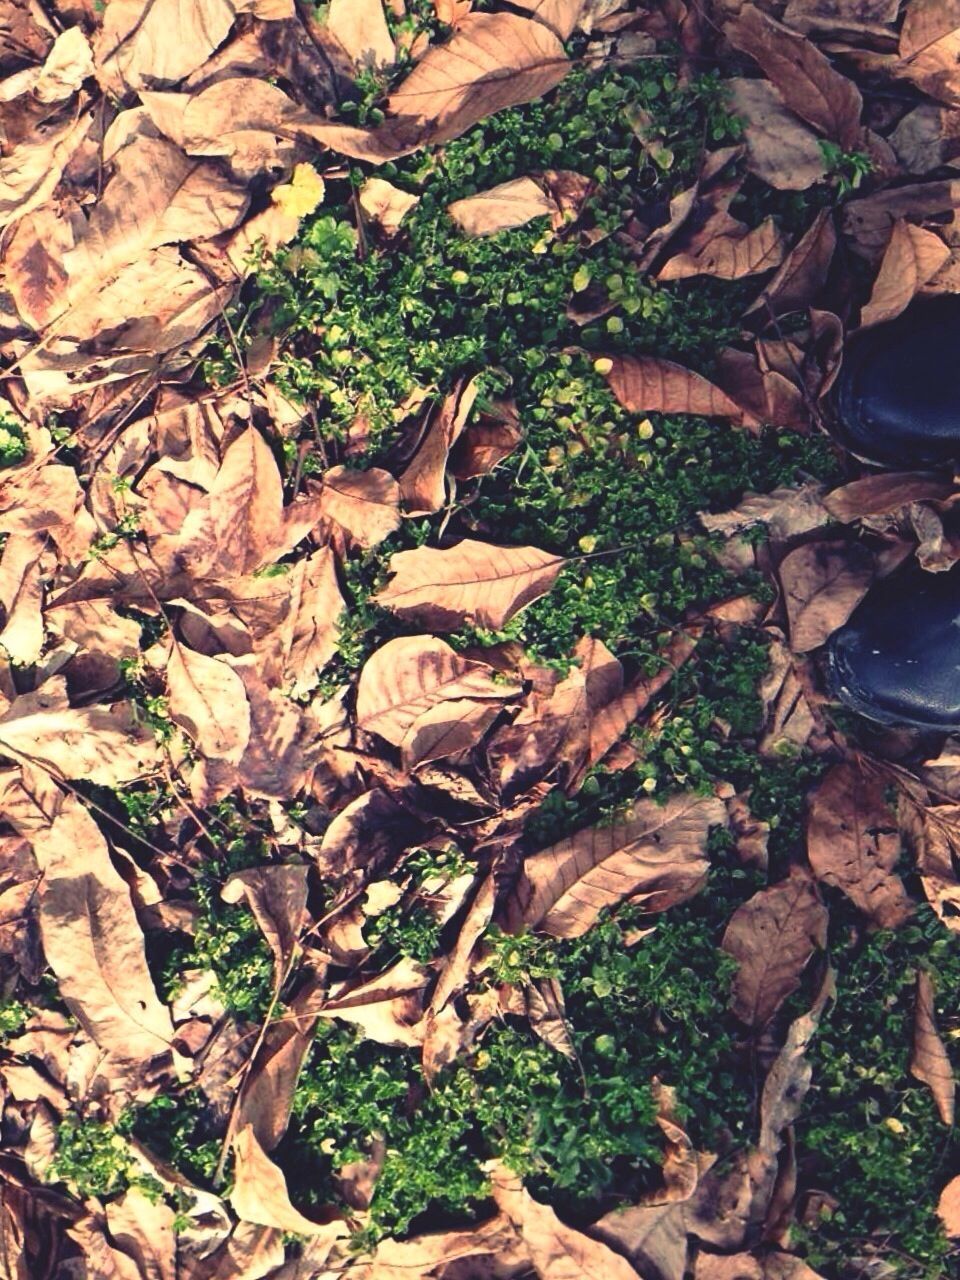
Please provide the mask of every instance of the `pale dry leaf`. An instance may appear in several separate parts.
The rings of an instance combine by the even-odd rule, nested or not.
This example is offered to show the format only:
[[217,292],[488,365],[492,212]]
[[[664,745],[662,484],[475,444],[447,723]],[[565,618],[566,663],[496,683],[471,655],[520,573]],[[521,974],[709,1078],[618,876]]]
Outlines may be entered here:
[[0,637],[0,645],[10,660],[20,665],[27,666],[38,661],[44,645],[44,624],[41,612],[42,594],[40,559],[44,548],[44,539],[39,535],[14,535],[7,537],[0,560],[0,599],[4,612],[4,622]]
[[521,226],[535,218],[552,215],[556,210],[556,204],[531,177],[521,177],[498,185],[488,190],[454,202],[448,206],[447,212],[459,229],[471,236],[491,235],[500,231]]
[[392,66],[396,60],[396,50],[388,27],[381,0],[331,0],[327,14],[326,28],[341,46],[358,69],[382,69]]
[[782,236],[772,216],[753,229],[743,226],[739,231],[716,235],[695,252],[681,253],[669,259],[657,276],[657,280],[670,281],[705,276],[721,279],[736,280],[772,270],[782,262],[785,248]]
[[439,638],[427,636],[394,638],[375,652],[362,669],[357,691],[357,723],[364,731],[376,734],[396,746],[408,749],[415,743],[425,717],[429,717],[443,704],[455,702],[454,718],[467,713],[464,703],[492,702],[496,705],[520,692],[519,686],[495,681],[493,670],[485,664],[462,657]]
[[960,1237],[960,1174],[949,1181],[943,1189],[938,1200],[937,1213],[942,1223],[945,1234],[952,1238]]
[[241,1220],[307,1236],[328,1235],[333,1239],[348,1233],[346,1224],[340,1220],[323,1225],[313,1222],[295,1209],[290,1200],[284,1175],[263,1149],[257,1139],[252,1124],[246,1124],[234,1135],[235,1177],[233,1189],[229,1197],[231,1206]]
[[953,487],[946,478],[923,472],[890,472],[869,475],[836,488],[823,498],[823,506],[831,517],[846,524],[856,520],[892,514],[913,503],[942,501],[949,497]]
[[880,261],[887,247],[894,223],[901,218],[919,221],[941,218],[960,205],[960,179],[947,179],[896,187],[881,188],[864,197],[850,200],[843,205],[839,219],[840,227],[851,249],[860,256],[872,261]]
[[141,1277],[148,1277],[152,1280],[177,1280],[178,1236],[174,1229],[176,1211],[162,1200],[153,1199],[137,1186],[132,1186],[120,1196],[106,1203],[104,1211],[111,1241],[124,1253],[135,1261]]
[[879,928],[896,928],[913,914],[913,907],[902,882],[894,870],[900,855],[901,845],[895,819],[887,807],[882,781],[852,763],[842,763],[833,767],[810,797],[806,825],[807,851],[810,864],[818,879],[839,889]]
[[796,487],[780,487],[766,494],[746,493],[736,508],[718,513],[699,512],[700,523],[710,534],[718,534],[725,538],[737,537],[760,525],[767,527],[772,543],[783,543],[825,526],[829,521],[829,513],[823,494],[824,486],[812,482]]
[[775,885],[762,889],[735,911],[728,923],[720,946],[739,963],[732,985],[731,1003],[735,1015],[749,1027],[760,1029],[767,1024],[787,997],[799,986],[803,971],[816,950],[825,946],[828,914],[811,876],[803,868],[792,866],[787,877]]
[[901,803],[898,814],[901,831],[914,856],[925,896],[936,914],[946,927],[955,932],[960,931],[960,882],[954,869],[955,851],[960,850],[960,807],[947,805],[921,807],[911,804]]
[[446,471],[449,452],[466,426],[479,390],[477,378],[463,378],[431,415],[419,445],[412,459],[398,478],[402,503],[407,514],[424,514],[439,511],[446,502]]
[[420,197],[402,190],[383,179],[373,176],[368,178],[358,193],[358,200],[365,215],[373,221],[380,225],[387,236],[394,236],[399,230],[404,218],[419,203]]
[[791,648],[797,653],[807,653],[821,646],[834,631],[843,625],[866,594],[873,580],[874,566],[872,555],[860,543],[819,542],[805,544],[788,553],[781,562],[779,572],[788,619]]
[[0,752],[20,761],[36,765],[57,778],[71,780],[82,779],[112,788],[139,778],[158,765],[158,750],[153,735],[136,722],[129,704],[118,703],[112,706],[94,705],[70,708],[64,678],[56,675],[34,692],[17,696],[0,718]]
[[319,502],[319,512],[322,519],[333,523],[353,544],[368,549],[377,545],[401,525],[399,485],[390,473],[379,468],[358,471],[339,466],[328,470],[323,474]]
[[854,148],[860,139],[860,117],[863,105],[861,96],[853,81],[835,70],[829,60],[812,42],[775,20],[751,3],[741,8],[735,21],[727,25],[725,34],[732,44],[755,59],[772,82],[791,111],[847,150]]
[[627,1260],[604,1243],[581,1233],[563,1223],[550,1207],[534,1199],[523,1186],[519,1176],[496,1159],[485,1166],[491,1181],[491,1194],[499,1209],[509,1218],[529,1251],[537,1275],[544,1280],[637,1280],[637,1273]]
[[744,135],[747,147],[747,163],[749,171],[778,190],[806,190],[824,177],[827,171],[826,161],[815,134],[787,108],[776,88],[766,80],[734,78],[727,81],[730,90],[733,112],[744,121]]
[[565,562],[563,558],[532,547],[501,547],[464,538],[453,546],[442,550],[424,546],[392,555],[388,567],[393,577],[372,599],[401,618],[434,630],[453,631],[467,622],[493,630],[501,630],[521,609],[550,590]]
[[60,992],[76,1018],[126,1081],[143,1073],[150,1060],[170,1053],[174,1033],[169,1011],[158,999],[146,961],[143,938],[127,884],[113,866],[104,836],[79,801],[70,798],[48,828],[34,835],[34,849],[43,875],[39,890],[39,918],[46,958],[57,978]]
[[170,718],[185,730],[203,756],[238,764],[250,740],[251,714],[243,682],[238,674],[223,660],[194,651],[177,642],[172,648],[166,667]]
[[561,40],[566,40],[575,30],[584,11],[589,8],[589,0],[516,0],[516,7],[525,11],[533,18],[549,27]]
[[619,403],[632,412],[688,413],[708,417],[725,417],[740,425],[757,425],[756,420],[706,378],[671,361],[652,356],[608,356],[612,366],[606,376]]
[[222,900],[234,904],[245,899],[274,955],[274,990],[279,990],[291,962],[305,915],[307,898],[307,868],[305,864],[286,864],[255,867],[233,873],[221,888]]
[[292,697],[301,697],[317,687],[322,670],[336,654],[339,637],[338,625],[346,605],[338,583],[335,558],[330,548],[325,547],[296,563],[288,576],[291,590],[291,604],[288,622],[285,626],[283,653],[285,687]]
[[661,911],[694,895],[702,885],[707,871],[706,842],[709,827],[726,821],[726,811],[720,799],[681,793],[661,805],[650,799],[637,800],[628,816],[610,825],[586,828],[525,860],[522,881],[518,891],[523,921],[532,928],[563,938],[581,936],[595,923],[602,909],[629,897],[639,899],[647,911]]
[[181,560],[195,576],[238,577],[253,571],[271,559],[282,533],[282,482],[274,456],[260,432],[253,427],[248,427],[228,446],[210,493],[185,517],[178,547]]
[[[366,1280],[410,1280],[414,1277],[427,1277],[444,1273],[446,1267],[462,1261],[487,1259],[492,1264],[506,1268],[504,1275],[513,1275],[517,1266],[526,1267],[528,1255],[507,1215],[499,1214],[473,1227],[425,1234],[401,1241],[388,1237],[379,1243]],[[469,1273],[461,1271],[460,1275],[465,1278]]]
[[960,4],[955,0],[911,0],[906,6],[899,44],[899,59],[893,65],[894,72],[911,80],[931,97],[948,102],[956,102],[960,97],[960,78],[957,67],[960,56]]
[[931,280],[950,257],[950,249],[936,233],[898,219],[893,226],[893,230],[868,302],[861,311],[861,327],[867,327],[893,319],[904,311],[922,287]]
[[32,92],[40,102],[49,103],[60,102],[70,97],[94,71],[93,55],[88,41],[81,27],[73,26],[61,31],[50,50],[32,86]]
[[426,1029],[424,1017],[424,989],[430,980],[430,975],[422,966],[404,957],[383,973],[369,980],[347,986],[346,990],[335,989],[328,1000],[317,1011],[319,1017],[340,1019],[354,1024],[364,1038],[388,1045],[415,1047],[422,1045]]
[[913,1041],[910,1062],[910,1073],[930,1088],[942,1123],[948,1127],[954,1123],[956,1083],[951,1063],[937,1027],[935,1010],[933,982],[928,970],[919,970],[917,974]]

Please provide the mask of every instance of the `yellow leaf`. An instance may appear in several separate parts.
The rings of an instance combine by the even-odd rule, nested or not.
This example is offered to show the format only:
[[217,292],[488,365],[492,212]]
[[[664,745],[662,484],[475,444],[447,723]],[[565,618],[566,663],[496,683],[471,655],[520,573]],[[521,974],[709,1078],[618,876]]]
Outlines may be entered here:
[[301,217],[314,211],[323,200],[325,192],[324,180],[308,162],[295,165],[291,182],[275,188],[271,198],[282,210],[285,214]]

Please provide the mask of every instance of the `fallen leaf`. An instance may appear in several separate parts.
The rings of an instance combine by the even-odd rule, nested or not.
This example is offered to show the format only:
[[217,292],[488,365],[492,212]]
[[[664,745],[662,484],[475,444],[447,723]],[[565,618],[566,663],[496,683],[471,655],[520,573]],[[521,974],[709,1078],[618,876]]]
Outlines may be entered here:
[[179,643],[173,646],[166,667],[170,718],[185,730],[205,757],[238,764],[249,742],[251,726],[250,708],[241,678],[225,661],[196,652]]
[[312,555],[297,562],[290,573],[291,604],[284,636],[283,657],[286,687],[292,697],[301,697],[313,690],[319,682],[320,674],[336,653],[339,640],[338,625],[347,606],[339,589],[334,556],[330,548],[322,548]]
[[500,184],[486,191],[454,202],[448,206],[447,212],[460,229],[470,236],[491,235],[503,230],[521,226],[535,218],[553,214],[556,210],[556,204],[531,177],[523,177]]
[[939,270],[950,257],[950,249],[936,233],[912,225],[901,219],[897,219],[869,300],[861,311],[861,327],[867,327],[893,319],[904,311],[919,291]]
[[637,1274],[627,1260],[604,1244],[565,1225],[551,1208],[534,1199],[524,1188],[519,1177],[500,1161],[490,1161],[486,1167],[491,1179],[491,1194],[498,1207],[511,1221],[528,1249],[537,1274],[545,1280],[637,1280]]
[[151,1060],[170,1055],[174,1033],[169,1011],[158,999],[146,961],[143,935],[137,921],[128,886],[112,864],[105,839],[80,802],[70,798],[48,828],[34,835],[33,846],[43,875],[39,890],[39,918],[46,958],[57,979],[61,995],[80,1024],[105,1054],[117,1075],[126,1085],[141,1078]]
[[302,864],[255,867],[233,873],[221,888],[221,896],[224,901],[234,904],[246,900],[274,956],[274,989],[278,992],[293,957],[306,909],[307,895],[307,866]]
[[906,6],[899,44],[899,59],[895,65],[897,73],[910,79],[931,97],[954,103],[960,93],[960,81],[957,76],[957,60],[960,53],[960,11],[955,0],[911,0]]
[[882,781],[852,763],[842,763],[833,767],[810,797],[806,825],[807,851],[811,867],[818,879],[841,890],[878,928],[896,928],[911,916],[913,907],[901,881],[894,871],[902,850],[895,819],[887,808]]
[[757,893],[734,912],[723,935],[722,948],[737,960],[739,966],[732,985],[732,1008],[737,1017],[750,1028],[764,1028],[787,997],[798,988],[804,970],[816,949],[825,947],[828,915],[812,878],[803,868],[793,865],[785,879]]
[[532,18],[545,24],[562,40],[567,40],[577,26],[584,11],[590,7],[589,0],[517,0],[516,7],[528,12]]
[[130,91],[178,82],[202,65],[227,35],[234,21],[236,9],[231,0],[205,0],[185,8],[174,0],[119,0],[105,12],[102,27],[94,46],[98,76],[104,88],[122,96]]
[[427,1276],[443,1273],[437,1269],[469,1259],[488,1259],[493,1266],[506,1268],[510,1274],[514,1267],[526,1265],[528,1255],[508,1217],[501,1213],[473,1227],[424,1234],[402,1241],[387,1237],[378,1245],[367,1280],[411,1280],[412,1276]]
[[430,418],[422,439],[412,459],[399,478],[400,495],[405,510],[410,514],[423,514],[439,511],[446,503],[446,473],[448,454],[466,425],[478,393],[479,385],[476,378],[463,378],[442,402],[436,412]]
[[491,701],[497,704],[519,692],[519,686],[495,682],[492,669],[485,664],[465,659],[436,637],[416,636],[396,638],[379,648],[363,667],[357,691],[357,723],[365,732],[374,733],[402,749],[412,749],[425,726],[434,728],[433,716],[441,705],[453,704],[448,713],[456,723],[470,711],[466,704]]
[[807,306],[814,302],[824,285],[836,250],[837,240],[832,211],[827,209],[820,212],[800,239],[787,254],[756,302],[747,310],[746,315],[760,310],[765,318],[772,312],[774,316],[779,317]]
[[823,644],[833,632],[843,625],[866,594],[873,580],[874,568],[872,555],[860,543],[818,542],[805,544],[786,555],[780,564],[779,573],[788,620],[791,648],[798,653],[807,653]]
[[396,235],[405,217],[419,202],[420,197],[402,190],[383,179],[374,176],[367,179],[358,192],[358,198],[363,212],[373,221],[379,224],[387,236]]
[[0,560],[0,603],[4,608],[5,620],[0,635],[0,645],[10,660],[26,667],[38,661],[44,644],[44,625],[41,610],[42,594],[40,561],[44,546],[43,538],[38,535],[14,535],[7,537]]
[[331,0],[327,15],[327,29],[344,50],[358,69],[379,69],[392,66],[396,60],[396,51],[386,20],[381,0]]
[[279,1167],[270,1159],[257,1140],[252,1125],[247,1124],[236,1133],[233,1139],[233,1148],[235,1159],[235,1182],[229,1198],[234,1210],[242,1221],[254,1223],[305,1236],[329,1235],[332,1240],[348,1233],[345,1222],[337,1221],[323,1225],[313,1222],[297,1211],[290,1201],[285,1178]]
[[452,547],[442,550],[424,546],[392,555],[388,567],[393,579],[371,599],[405,620],[414,621],[433,630],[452,631],[467,623],[500,631],[521,609],[550,590],[565,560],[533,547],[499,547],[465,538]]
[[947,1183],[940,1195],[937,1207],[937,1213],[941,1220],[945,1234],[952,1238],[960,1237],[960,1176],[956,1176]]
[[734,78],[727,82],[731,94],[733,111],[745,121],[744,134],[748,151],[748,167],[751,173],[778,190],[806,190],[826,176],[827,164],[815,134],[787,108],[781,95],[769,81]]
[[960,931],[960,882],[954,869],[955,854],[960,848],[960,807],[948,805],[924,806],[902,803],[898,810],[901,832],[914,855],[924,893],[932,908],[944,925],[955,932]]
[[627,817],[608,826],[588,827],[525,860],[518,900],[525,924],[560,938],[580,937],[595,923],[602,909],[627,897],[640,899],[646,911],[661,911],[694,895],[702,886],[707,867],[705,845],[709,827],[726,821],[723,803],[712,797],[677,795],[662,805],[647,799],[638,800]]
[[757,425],[756,420],[707,379],[675,363],[654,356],[609,356],[612,366],[607,377],[613,392],[620,404],[632,412],[690,413],[700,416],[726,417],[741,425]]
[[828,59],[813,43],[772,18],[751,3],[741,8],[735,21],[726,27],[726,37],[732,44],[755,59],[769,78],[790,110],[847,150],[854,148],[860,139],[860,118],[863,105],[861,95],[852,81],[835,70]]
[[379,544],[400,526],[400,488],[391,474],[377,467],[358,472],[339,465],[323,473],[318,509],[320,517],[342,532],[353,544],[368,549]]
[[915,502],[935,502],[945,500],[952,491],[952,485],[945,479],[925,472],[890,472],[869,475],[836,488],[823,498],[823,506],[834,519],[847,523],[871,517],[891,514]]
[[910,1073],[930,1088],[942,1123],[949,1127],[954,1121],[956,1082],[950,1061],[937,1027],[935,1011],[933,982],[928,971],[919,969],[917,976],[913,1042],[910,1063]]
[[749,229],[744,225],[741,230],[715,236],[695,253],[681,253],[669,259],[657,276],[657,280],[670,281],[690,278],[702,275],[720,279],[738,280],[773,269],[779,265],[784,255],[784,244],[779,229],[772,218],[767,218],[757,228]]

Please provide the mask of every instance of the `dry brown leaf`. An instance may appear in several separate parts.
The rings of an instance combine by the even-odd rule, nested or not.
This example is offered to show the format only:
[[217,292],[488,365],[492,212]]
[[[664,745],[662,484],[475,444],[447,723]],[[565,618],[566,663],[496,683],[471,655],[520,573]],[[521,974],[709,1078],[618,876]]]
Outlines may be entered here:
[[465,428],[479,390],[478,379],[462,379],[430,418],[416,453],[399,478],[399,488],[404,509],[410,514],[423,514],[439,511],[446,503],[446,472],[448,456],[451,449]]
[[229,445],[209,494],[187,515],[182,527],[179,549],[181,560],[195,576],[236,577],[252,572],[274,556],[280,536],[282,513],[282,484],[278,468],[272,453],[259,431],[249,426]]
[[727,538],[736,537],[759,525],[767,526],[772,543],[783,543],[822,527],[829,522],[829,514],[823,494],[823,486],[818,484],[806,484],[796,487],[780,487],[767,494],[746,493],[736,508],[720,513],[699,513],[699,521],[707,531]]
[[895,819],[887,807],[882,780],[852,763],[842,763],[833,767],[810,797],[806,824],[807,852],[811,867],[818,879],[839,889],[879,928],[894,928],[905,922],[914,910],[902,882],[894,872],[901,847]]
[[174,1033],[169,1011],[158,999],[146,961],[143,939],[127,884],[115,869],[102,833],[78,800],[70,798],[48,828],[34,836],[34,847],[43,876],[39,889],[39,917],[46,959],[56,975],[61,995],[78,1021],[108,1058],[111,1070],[127,1084],[143,1077],[151,1061],[162,1056],[169,1058]]
[[670,281],[690,278],[703,275],[726,280],[738,280],[773,269],[781,263],[784,255],[784,244],[780,231],[772,218],[767,218],[754,229],[746,227],[715,236],[694,253],[681,253],[669,259],[657,276],[657,280]]
[[772,18],[751,3],[741,8],[735,21],[727,26],[726,35],[732,44],[755,59],[772,82],[790,110],[846,149],[854,149],[860,138],[860,117],[863,105],[860,93],[852,81],[835,70],[827,58],[813,43]]
[[487,1259],[491,1264],[505,1267],[504,1276],[514,1274],[518,1264],[525,1267],[529,1257],[507,1215],[499,1214],[473,1227],[421,1235],[402,1241],[387,1237],[378,1246],[366,1280],[408,1280],[442,1274],[447,1265],[455,1266],[462,1259]]
[[466,539],[444,550],[425,547],[393,554],[388,567],[393,576],[388,585],[371,598],[402,618],[434,630],[453,631],[467,622],[493,630],[501,630],[521,609],[550,590],[565,560],[533,547],[501,547]]
[[528,12],[532,18],[547,25],[562,40],[566,40],[576,28],[583,13],[591,7],[590,0],[517,0],[516,7]]
[[168,1204],[152,1199],[138,1187],[134,1186],[106,1205],[104,1211],[110,1239],[123,1253],[134,1260],[140,1277],[148,1277],[152,1280],[177,1280],[177,1260],[178,1240],[174,1228],[176,1213]]
[[0,599],[4,612],[4,623],[0,635],[0,645],[10,660],[20,665],[27,666],[38,661],[44,644],[44,625],[41,609],[42,594],[40,561],[45,541],[38,535],[14,535],[7,537],[0,560]]
[[339,587],[334,556],[330,548],[322,548],[312,555],[297,562],[288,576],[291,592],[288,632],[284,639],[284,670],[285,686],[292,697],[301,697],[316,688],[322,670],[336,653],[339,636],[338,625],[346,605]]
[[381,0],[331,0],[327,16],[327,29],[344,50],[358,69],[386,68],[392,66],[396,60],[396,51],[386,20]]
[[638,800],[627,817],[610,825],[586,828],[525,860],[518,902],[525,924],[560,938],[581,936],[595,923],[602,909],[629,897],[641,901],[646,911],[661,911],[694,895],[702,885],[707,867],[705,844],[709,827],[726,821],[724,805],[714,797],[678,794],[662,805],[651,799]]
[[426,1028],[423,1017],[424,989],[430,980],[430,974],[413,960],[403,958],[383,973],[369,980],[345,984],[331,992],[330,998],[317,1010],[318,1016],[335,1018],[353,1023],[364,1037],[388,1045],[413,1047],[422,1045]]
[[386,235],[391,236],[397,233],[405,216],[419,203],[420,197],[401,190],[383,179],[374,176],[369,178],[359,190],[358,197],[361,208],[368,218],[380,225]]
[[815,301],[826,281],[836,248],[837,240],[832,211],[826,208],[820,212],[800,239],[788,253],[756,302],[748,309],[747,314],[760,310],[765,320],[771,312],[778,317],[807,306]]
[[872,555],[860,543],[819,542],[806,544],[789,553],[780,564],[779,573],[788,620],[791,648],[797,653],[807,653],[821,646],[834,631],[844,624],[866,594],[873,579],[874,567]]
[[942,1222],[945,1233],[952,1238],[960,1237],[960,1176],[956,1176],[948,1182],[941,1192],[937,1207],[937,1212]]
[[732,984],[732,1008],[738,1018],[752,1028],[761,1029],[767,1024],[787,997],[799,986],[802,973],[816,949],[825,947],[828,914],[812,878],[806,870],[792,865],[786,879],[757,893],[734,912],[726,929],[720,946],[740,964]]
[[954,488],[947,479],[923,472],[891,472],[870,475],[834,489],[823,498],[823,506],[833,518],[844,523],[850,523],[858,519],[891,514],[913,503],[942,501],[948,497]]
[[637,1274],[627,1260],[600,1241],[593,1239],[565,1225],[551,1208],[533,1199],[523,1186],[519,1177],[499,1161],[490,1161],[486,1167],[491,1179],[491,1193],[499,1209],[509,1218],[529,1251],[536,1273],[544,1280],[637,1280]]
[[954,869],[955,854],[960,848],[960,807],[948,805],[922,807],[904,802],[899,807],[898,815],[902,834],[914,855],[924,893],[932,908],[944,925],[955,932],[960,931],[960,882]]
[[954,103],[960,96],[960,79],[957,72],[957,62],[960,55],[960,7],[955,0],[911,0],[906,6],[899,44],[899,59],[894,68],[897,74],[907,77],[933,98]]
[[274,989],[278,992],[293,957],[306,909],[307,893],[307,868],[305,864],[260,866],[233,873],[221,888],[221,898],[230,904],[246,900],[274,956]]
[[238,764],[250,740],[251,722],[250,708],[241,678],[225,661],[196,652],[179,643],[173,646],[166,666],[170,718],[182,727],[196,744],[201,754],[211,759],[221,759],[232,764]]
[[279,1167],[270,1159],[257,1140],[252,1125],[246,1124],[232,1138],[235,1161],[235,1183],[229,1198],[231,1205],[241,1220],[307,1236],[328,1235],[332,1240],[349,1233],[346,1224],[341,1221],[324,1224],[314,1223],[296,1210],[290,1201],[285,1178]]
[[930,1088],[942,1123],[950,1127],[954,1123],[956,1082],[950,1061],[937,1027],[935,1011],[933,982],[927,970],[919,970],[917,976],[913,1042],[910,1063],[910,1073]]
[[632,412],[690,413],[700,416],[726,417],[741,425],[757,425],[756,420],[707,379],[675,363],[654,356],[611,356],[612,367],[607,375],[612,390],[620,404]]
[[889,243],[894,223],[901,218],[922,221],[947,215],[960,204],[960,180],[950,179],[881,189],[864,197],[846,201],[840,215],[840,226],[852,251],[873,262],[880,260]]
[[390,641],[375,652],[362,669],[357,691],[357,723],[365,732],[374,733],[404,750],[412,749],[423,726],[429,729],[435,726],[434,714],[440,708],[455,721],[469,713],[470,705],[485,702],[497,704],[520,693],[519,686],[493,680],[493,669],[483,663],[466,659],[434,636],[403,637]]
[[17,696],[0,717],[0,752],[18,760],[37,765],[57,778],[70,780],[81,779],[111,787],[136,779],[155,767],[158,759],[157,745],[151,734],[135,721],[129,705],[69,707],[65,679],[58,676],[49,680],[35,692]]
[[660,1280],[683,1280],[687,1274],[688,1234],[683,1203],[674,1202],[655,1206],[627,1206],[613,1209],[587,1229],[590,1234],[613,1246],[632,1261],[640,1277],[650,1276]]
[[901,314],[920,290],[939,270],[950,257],[950,249],[936,233],[898,219],[893,226],[892,234],[869,300],[861,311],[861,327],[867,327],[890,320]]
[[329,522],[354,544],[368,549],[377,545],[400,526],[400,490],[395,478],[379,467],[358,472],[339,465],[328,470],[323,475],[318,508],[321,518]]
[[448,206],[447,212],[460,229],[470,236],[490,235],[506,229],[518,227],[538,217],[551,215],[556,212],[557,205],[531,177],[521,177],[501,184],[481,193],[454,202]]
[[733,78],[727,82],[731,93],[733,110],[745,123],[744,134],[748,151],[747,161],[750,172],[778,190],[805,190],[826,176],[827,165],[815,134],[788,110],[776,88],[767,81]]

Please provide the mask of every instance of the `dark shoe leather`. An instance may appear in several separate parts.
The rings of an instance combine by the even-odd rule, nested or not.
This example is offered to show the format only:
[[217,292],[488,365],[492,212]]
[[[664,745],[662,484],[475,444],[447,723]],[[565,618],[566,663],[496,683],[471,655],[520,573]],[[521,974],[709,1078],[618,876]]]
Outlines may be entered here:
[[861,458],[901,470],[960,463],[960,296],[954,295],[914,304],[899,318],[864,332],[849,342],[836,384],[833,403],[839,422],[834,433],[842,445]]
[[881,723],[944,731],[960,729],[960,564],[945,573],[927,573],[912,565],[876,585],[845,625],[831,637],[827,653],[828,679],[832,694],[858,713]]

